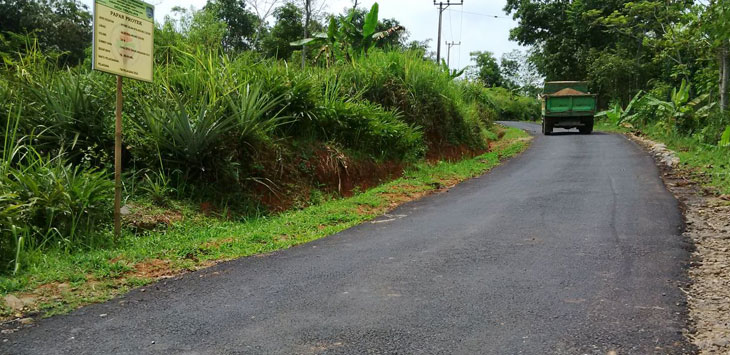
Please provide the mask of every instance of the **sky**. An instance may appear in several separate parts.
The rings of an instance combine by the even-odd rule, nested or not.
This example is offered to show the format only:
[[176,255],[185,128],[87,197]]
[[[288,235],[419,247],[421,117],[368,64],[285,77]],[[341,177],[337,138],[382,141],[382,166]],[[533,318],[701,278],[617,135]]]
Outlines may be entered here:
[[[499,59],[503,53],[516,49],[523,49],[517,43],[509,40],[509,30],[516,26],[516,22],[502,11],[506,0],[464,0],[464,5],[450,7],[443,12],[442,37],[442,58],[447,58],[447,47],[444,42],[461,42],[461,46],[452,46],[450,66],[456,69],[469,65],[469,53],[475,51],[492,51]],[[432,0],[379,0],[380,18],[396,18],[410,34],[409,40],[421,40],[431,39],[431,47],[435,52],[438,23],[438,7],[434,5]],[[155,18],[157,22],[163,22],[164,18],[174,6],[202,8],[207,0],[146,0],[155,6]],[[352,6],[352,0],[318,0],[325,3],[323,11],[331,13],[339,13]],[[370,8],[376,0],[358,0],[359,6]],[[80,0],[91,8],[94,0]],[[262,3],[268,0],[258,0]]]

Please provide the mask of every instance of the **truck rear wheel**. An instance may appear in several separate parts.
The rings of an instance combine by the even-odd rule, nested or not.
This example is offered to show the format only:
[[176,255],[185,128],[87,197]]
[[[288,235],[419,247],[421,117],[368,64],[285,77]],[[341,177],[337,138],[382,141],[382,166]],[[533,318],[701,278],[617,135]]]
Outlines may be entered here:
[[544,135],[548,135],[552,134],[553,127],[552,123],[548,122],[548,121],[545,117],[542,122],[542,132]]
[[593,126],[594,122],[592,118],[591,119],[586,121],[582,127],[579,127],[579,132],[582,134],[591,134],[593,130]]

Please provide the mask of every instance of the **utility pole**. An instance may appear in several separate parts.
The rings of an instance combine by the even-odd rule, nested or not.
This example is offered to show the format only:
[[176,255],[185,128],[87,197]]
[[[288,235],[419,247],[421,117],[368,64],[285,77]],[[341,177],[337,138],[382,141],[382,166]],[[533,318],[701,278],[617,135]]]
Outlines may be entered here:
[[460,40],[457,44],[457,42],[448,42],[448,41],[446,42],[447,48],[447,67],[450,67],[450,51],[453,46],[460,46],[461,44]]
[[437,44],[437,62],[440,66],[441,56],[441,39],[442,17],[443,12],[450,6],[455,5],[463,5],[463,0],[458,3],[449,1],[443,2],[438,2],[435,0],[432,2],[439,7],[438,37]]

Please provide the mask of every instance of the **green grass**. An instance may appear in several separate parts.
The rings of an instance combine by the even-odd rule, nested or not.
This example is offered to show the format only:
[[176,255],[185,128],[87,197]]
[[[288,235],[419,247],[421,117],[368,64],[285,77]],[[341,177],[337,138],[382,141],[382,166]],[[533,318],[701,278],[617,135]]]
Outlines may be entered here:
[[[641,131],[653,140],[666,144],[667,148],[675,151],[680,160],[682,168],[693,173],[702,184],[722,194],[730,194],[730,149],[701,143],[691,137],[675,135],[668,135],[655,129],[646,129]],[[632,130],[603,121],[599,121],[595,129],[605,131],[623,133],[629,132]]]
[[[116,246],[110,249],[95,249],[75,252],[49,251],[28,256],[27,263],[20,275],[0,277],[0,291],[3,295],[12,293],[20,297],[31,296],[37,301],[28,306],[24,313],[40,311],[46,316],[67,312],[85,304],[103,301],[137,287],[153,282],[160,274],[175,274],[208,266],[219,261],[271,252],[318,239],[341,231],[378,216],[399,204],[422,196],[442,185],[449,185],[481,174],[499,164],[502,160],[519,153],[527,147],[529,139],[527,134],[518,129],[506,128],[504,136],[493,144],[492,151],[476,157],[455,162],[420,163],[412,167],[400,178],[348,198],[327,200],[317,205],[272,216],[233,221],[203,216],[190,207],[178,206],[186,219],[165,231],[137,235],[127,232]],[[6,307],[1,311],[4,318],[19,316]]]

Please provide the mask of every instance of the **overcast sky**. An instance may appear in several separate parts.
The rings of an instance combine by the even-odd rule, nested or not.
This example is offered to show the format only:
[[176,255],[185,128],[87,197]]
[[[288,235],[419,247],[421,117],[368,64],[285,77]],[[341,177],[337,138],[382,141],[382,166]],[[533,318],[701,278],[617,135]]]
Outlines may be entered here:
[[[502,54],[515,49],[524,49],[508,39],[510,29],[516,26],[515,22],[501,10],[506,0],[464,0],[464,6],[453,6],[443,12],[442,47],[442,58],[447,57],[445,41],[461,42],[461,46],[453,46],[451,52],[451,67],[460,68],[469,64],[469,53],[473,51],[491,51],[499,58]],[[438,11],[432,0],[379,0],[380,10],[380,18],[395,18],[408,30],[411,40],[420,40],[431,39],[431,47],[435,50],[437,34]],[[173,6],[202,8],[207,0],[146,0],[156,6],[155,21],[162,22]],[[344,9],[352,6],[352,0],[319,0],[325,2],[325,11],[332,13],[341,13]],[[359,0],[360,5],[369,8],[376,0]],[[91,8],[94,0],[80,0]],[[266,0],[258,0],[262,3]]]

